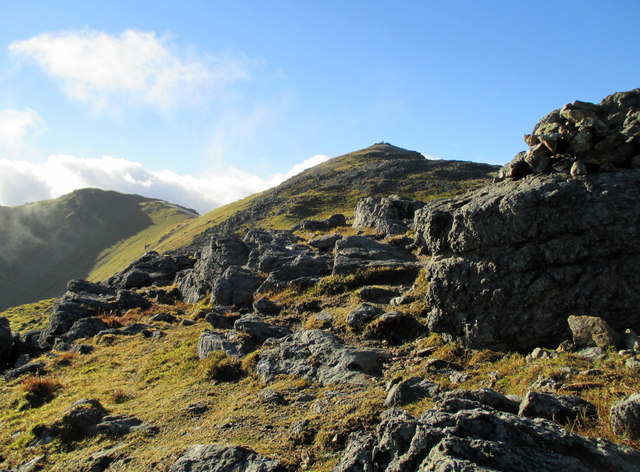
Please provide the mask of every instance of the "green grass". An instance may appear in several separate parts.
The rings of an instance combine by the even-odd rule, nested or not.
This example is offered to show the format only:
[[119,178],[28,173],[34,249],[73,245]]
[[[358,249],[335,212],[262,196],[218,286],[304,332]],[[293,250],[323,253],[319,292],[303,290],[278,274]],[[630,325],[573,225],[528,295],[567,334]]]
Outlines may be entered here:
[[0,313],[0,317],[6,317],[10,322],[12,332],[21,332],[42,329],[46,326],[51,309],[56,298],[42,300],[34,303],[26,304],[10,308]]

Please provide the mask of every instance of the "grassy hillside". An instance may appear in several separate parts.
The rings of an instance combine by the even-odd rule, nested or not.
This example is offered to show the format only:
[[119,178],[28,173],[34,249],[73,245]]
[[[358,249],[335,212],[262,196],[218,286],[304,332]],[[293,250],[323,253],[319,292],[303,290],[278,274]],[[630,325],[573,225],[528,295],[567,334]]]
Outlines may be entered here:
[[398,194],[426,201],[437,198],[446,198],[486,184],[492,173],[497,171],[498,166],[468,162],[425,159],[423,155],[384,143],[380,143],[364,149],[331,159],[289,179],[276,187],[214,210],[196,219],[186,221],[173,228],[152,246],[161,252],[178,249],[189,245],[199,236],[215,227],[221,227],[230,231],[243,231],[251,227],[287,229],[304,218],[324,218],[338,212],[350,218],[359,200],[368,196],[379,196]]
[[29,204],[17,207],[0,207],[0,309],[59,295],[64,292],[68,280],[75,278],[85,278],[93,271],[107,273],[114,264],[111,259],[115,245],[119,248],[120,258],[131,260],[144,252],[144,241],[151,235],[165,231],[178,222],[196,216],[189,211],[164,202],[143,197],[93,189],[82,189],[54,200]]

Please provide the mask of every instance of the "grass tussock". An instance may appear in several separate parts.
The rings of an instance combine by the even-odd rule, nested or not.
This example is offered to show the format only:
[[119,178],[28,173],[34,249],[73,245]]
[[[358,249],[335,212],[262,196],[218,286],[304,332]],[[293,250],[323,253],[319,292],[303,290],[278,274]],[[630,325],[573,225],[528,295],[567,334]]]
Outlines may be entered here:
[[41,376],[39,375],[34,375],[26,378],[21,384],[21,388],[24,393],[25,399],[29,406],[33,407],[37,407],[52,400],[56,393],[64,387],[58,377],[50,375]]

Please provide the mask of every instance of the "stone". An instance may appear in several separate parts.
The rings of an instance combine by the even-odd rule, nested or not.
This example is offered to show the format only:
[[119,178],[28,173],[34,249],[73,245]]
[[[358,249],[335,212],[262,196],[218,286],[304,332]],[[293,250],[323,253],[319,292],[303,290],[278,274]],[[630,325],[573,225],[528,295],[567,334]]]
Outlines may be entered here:
[[556,472],[560,470],[582,471],[613,470],[624,472],[636,471],[640,462],[640,452],[632,448],[611,443],[601,439],[586,438],[561,428],[551,422],[540,419],[534,420],[499,411],[470,400],[448,402],[428,411],[418,419],[401,410],[391,409],[384,412],[374,434],[358,431],[351,433],[347,446],[333,472],[340,472],[469,471],[519,471]]
[[620,334],[611,328],[606,321],[601,318],[593,316],[569,316],[567,320],[570,329],[573,335],[573,343],[578,348],[590,347],[597,346],[605,350],[609,346],[616,346],[620,344],[621,338]]
[[610,420],[613,431],[617,435],[624,436],[634,440],[640,438],[640,392],[612,404],[610,411]]
[[36,361],[34,362],[30,362],[21,366],[6,371],[3,377],[5,381],[7,381],[21,376],[27,374],[35,375],[44,374],[46,365],[43,361]]
[[374,228],[378,234],[391,235],[405,234],[409,229],[409,225],[413,218],[416,210],[424,206],[424,202],[419,201],[396,195],[380,198],[368,197],[360,200],[354,212],[354,221],[352,226],[357,229],[364,228]]
[[588,348],[584,348],[577,351],[572,354],[577,357],[585,360],[594,361],[606,358],[606,352],[602,348],[598,347],[590,347]]
[[257,300],[253,302],[253,310],[257,313],[269,316],[277,316],[281,311],[281,307],[272,301],[266,298],[262,298]]
[[96,426],[107,414],[107,410],[95,399],[82,399],[67,407],[61,419],[56,426],[64,431],[66,435],[75,439],[81,439],[96,433]]
[[534,173],[540,174],[545,172],[549,169],[551,164],[550,153],[546,146],[542,142],[531,147],[527,153],[524,159],[526,163],[530,166]]
[[116,297],[116,303],[121,310],[127,310],[135,308],[145,309],[152,305],[149,300],[143,296],[134,291],[128,290],[118,290]]
[[557,422],[562,423],[570,421],[574,421],[579,417],[590,417],[597,416],[597,409],[594,405],[578,397],[570,395],[562,395],[549,392],[541,392],[529,391],[525,396],[519,408],[518,415],[533,418],[543,418]]
[[235,472],[239,471],[250,472],[275,472],[280,469],[278,461],[268,458],[247,447],[239,446],[217,445],[196,445],[189,448],[170,468],[168,472]]
[[396,379],[397,381],[390,384],[387,389],[387,394],[384,405],[388,407],[397,406],[402,406],[420,400],[427,398],[434,398],[440,396],[440,388],[434,383],[420,377],[412,377],[406,380]]
[[258,396],[261,401],[265,403],[277,405],[284,405],[288,404],[284,397],[280,393],[268,388],[264,388],[258,392]]
[[99,318],[90,317],[88,318],[81,318],[73,324],[67,333],[65,333],[59,337],[63,342],[68,343],[81,339],[89,338],[108,328],[106,324]]
[[146,432],[148,433],[157,432],[157,428],[150,425],[144,424],[142,420],[134,416],[116,415],[111,415],[109,416],[104,416],[96,426],[96,432],[107,436],[116,437],[123,436],[135,432]]
[[202,299],[207,293],[211,293],[214,285],[218,279],[229,266],[242,266],[248,262],[249,248],[238,238],[234,236],[213,236],[202,249],[192,269],[184,271],[176,277],[176,282],[184,300],[189,303],[195,303]]
[[247,334],[256,342],[260,344],[264,343],[267,339],[272,338],[279,339],[291,334],[291,330],[285,327],[273,325],[260,320],[254,315],[246,315],[237,320],[234,324],[234,330]]
[[625,366],[626,368],[636,372],[636,373],[640,373],[640,359],[639,359],[635,357],[631,357],[625,361]]
[[622,336],[622,345],[628,349],[638,352],[640,352],[640,338],[633,330],[627,329]]
[[389,359],[388,354],[381,349],[365,348],[359,348],[345,345],[333,334],[319,330],[301,330],[282,339],[278,346],[272,349],[262,351],[256,367],[256,373],[264,383],[270,383],[280,374],[299,376],[324,385],[336,384],[365,385],[369,384],[371,377],[380,374],[383,363]]
[[438,401],[445,401],[451,398],[456,398],[470,400],[492,408],[496,410],[514,414],[518,413],[521,400],[516,401],[501,394],[490,388],[482,388],[474,390],[468,390],[460,389],[451,391],[444,393]]
[[164,286],[172,284],[178,272],[192,267],[195,261],[186,257],[176,257],[166,254],[159,254],[154,251],[149,251],[133,262],[128,267],[106,280],[108,285],[122,289],[128,289],[145,287],[154,285],[159,286]]
[[367,303],[363,303],[354,310],[348,313],[346,320],[346,324],[353,329],[361,329],[368,323],[377,317],[382,311],[381,309],[372,305]]
[[633,315],[640,304],[640,272],[636,269],[640,264],[640,213],[636,210],[640,197],[640,171],[629,169],[617,174],[595,174],[587,180],[566,178],[557,174],[531,176],[515,181],[506,180],[451,200],[430,203],[416,213],[415,227],[416,245],[432,255],[425,268],[428,285],[426,299],[429,309],[426,315],[428,328],[432,331],[452,335],[471,347],[526,352],[536,347],[554,348],[570,335],[566,319],[575,313],[603,318],[614,331],[640,330],[640,319]]
[[335,233],[333,234],[320,236],[309,240],[308,245],[321,251],[329,251],[334,249],[336,242],[342,239],[343,237],[342,235]]
[[159,313],[155,315],[149,320],[152,322],[162,322],[171,324],[179,322],[178,321],[178,319],[173,315],[169,313]]
[[225,336],[219,333],[215,333],[205,329],[199,339],[197,349],[198,355],[200,359],[206,359],[212,351],[221,351],[233,356],[238,356],[239,352],[238,347],[227,339]]
[[379,242],[367,237],[361,236],[348,236],[337,242],[334,251],[333,275],[347,274],[373,267],[416,267],[416,277],[417,275],[417,266],[415,266],[416,257],[408,252],[398,248],[393,245]]
[[250,307],[253,302],[253,294],[258,288],[262,284],[262,280],[259,275],[247,269],[235,266],[228,267],[220,278],[214,283],[211,299],[211,301],[218,304],[239,307]]

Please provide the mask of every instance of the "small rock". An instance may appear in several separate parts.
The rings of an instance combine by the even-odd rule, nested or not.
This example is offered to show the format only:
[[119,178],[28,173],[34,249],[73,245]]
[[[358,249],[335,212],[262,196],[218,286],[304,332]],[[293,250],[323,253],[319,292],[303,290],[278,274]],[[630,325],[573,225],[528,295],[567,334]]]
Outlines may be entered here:
[[178,320],[175,316],[169,313],[160,313],[153,316],[150,320],[150,321],[155,322],[161,322],[170,323],[172,324],[177,322]]
[[404,381],[399,380],[396,382],[392,382],[387,391],[387,396],[384,403],[386,407],[395,406],[401,406],[426,398],[432,398],[436,397],[440,394],[440,390],[437,384],[431,382],[419,377],[413,377]]
[[610,327],[606,321],[601,318],[592,316],[569,316],[567,320],[570,328],[573,334],[573,341],[577,348],[591,347],[596,346],[605,349],[611,345],[619,345],[621,336]]
[[602,348],[598,347],[592,347],[588,348],[584,348],[574,353],[575,356],[582,359],[593,361],[602,359],[606,358],[606,353]]
[[268,388],[263,388],[258,394],[258,396],[262,402],[272,404],[281,405],[285,405],[288,403],[285,399],[280,393]]
[[357,308],[349,313],[346,318],[346,324],[353,329],[359,329],[363,327],[377,316],[382,313],[382,310],[374,306],[367,303],[363,303]]
[[569,395],[562,395],[551,393],[545,393],[529,391],[520,405],[518,415],[533,418],[543,418],[561,423],[569,421],[573,421],[580,416],[588,417],[597,415],[597,410],[594,405],[578,397]]
[[185,410],[186,413],[190,415],[201,415],[208,411],[209,407],[206,403],[202,402],[199,402],[195,403],[189,404]]
[[636,439],[640,437],[640,392],[628,397],[613,404],[610,411],[610,420],[614,433],[621,436],[626,436],[632,439]]
[[638,372],[640,372],[640,359],[633,357],[629,358],[625,363],[626,368]]
[[240,446],[214,445],[197,445],[189,448],[173,465],[168,472],[232,472],[236,471],[259,472],[276,472],[279,466],[278,461],[266,457],[246,447]]

